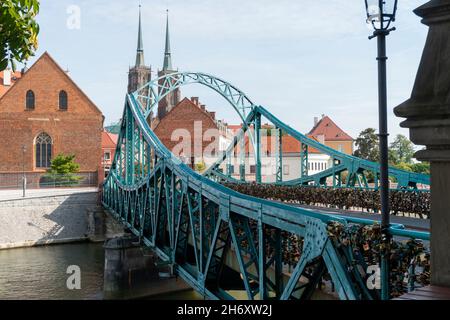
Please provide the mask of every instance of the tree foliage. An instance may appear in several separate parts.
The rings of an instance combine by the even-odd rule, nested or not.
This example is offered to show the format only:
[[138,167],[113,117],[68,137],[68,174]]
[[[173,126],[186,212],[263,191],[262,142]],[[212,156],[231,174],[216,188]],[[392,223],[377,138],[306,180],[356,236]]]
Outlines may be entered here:
[[399,169],[411,172],[426,174],[430,174],[430,165],[428,162],[410,163],[401,162],[393,166]]
[[45,176],[47,183],[57,185],[55,186],[68,185],[74,185],[78,183],[82,178],[75,173],[79,172],[79,164],[75,162],[75,155],[71,154],[71,155],[58,154],[51,162],[51,166],[46,175]]
[[38,45],[38,41],[37,37],[39,32],[39,26],[36,21],[35,18],[39,11],[39,0],[0,0],[0,71],[6,69],[10,61],[14,71],[16,68],[15,61],[27,61],[31,55],[32,57]]
[[[413,163],[413,157],[415,152],[413,143],[404,135],[398,134],[393,142],[392,142],[388,151],[388,157],[389,165],[405,171],[413,172],[417,173],[430,174],[430,167],[429,163]],[[354,156],[375,162],[379,162],[379,141],[374,128],[367,128],[361,132],[355,142],[357,149],[354,153]],[[369,172],[368,181],[373,182],[373,174]]]
[[357,149],[354,153],[355,156],[364,159],[369,160],[375,162],[379,162],[379,141],[374,128],[367,128],[361,132],[355,142]]
[[57,174],[64,174],[77,173],[79,170],[79,164],[75,163],[74,158],[75,160],[75,155],[70,155],[58,154],[51,162],[51,167],[49,171],[49,172]]
[[403,135],[399,134],[398,134],[393,142],[391,143],[390,148],[391,152],[393,156],[393,160],[397,163],[402,163],[400,162],[407,163],[407,164],[412,163],[412,160],[415,152],[413,144],[408,138]]

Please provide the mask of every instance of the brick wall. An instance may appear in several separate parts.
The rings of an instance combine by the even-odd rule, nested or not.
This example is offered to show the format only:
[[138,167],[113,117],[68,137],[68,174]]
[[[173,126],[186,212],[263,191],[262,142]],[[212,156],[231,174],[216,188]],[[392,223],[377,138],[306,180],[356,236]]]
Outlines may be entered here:
[[[103,124],[103,116],[101,112],[64,72],[46,52],[9,90],[0,100],[0,141],[1,145],[0,160],[0,173],[17,172],[22,172],[22,164],[25,164],[25,171],[30,172],[44,171],[35,168],[35,155],[34,140],[39,133],[46,132],[53,139],[52,155],[55,156],[60,153],[76,155],[75,161],[80,164],[80,171],[97,172],[101,161],[101,135]],[[26,92],[31,89],[35,95],[35,109],[30,111],[25,109],[25,102]],[[59,93],[62,90],[66,91],[68,96],[68,111],[59,111]],[[23,144],[27,149],[23,155],[22,148]]]
[[[196,159],[201,158],[204,151],[212,142],[208,140],[204,141],[203,136],[207,130],[212,129],[217,130],[217,126],[212,115],[205,110],[203,110],[201,105],[197,104],[186,98],[185,98],[162,119],[154,131],[163,144],[171,151],[177,145],[183,140],[179,137],[174,141],[172,141],[172,134],[178,129],[185,129],[189,134],[191,138],[191,153],[189,156],[185,150],[183,155],[188,158],[195,157]],[[194,138],[194,130],[195,122],[201,122],[202,125],[196,140]],[[217,142],[213,142],[216,147],[216,151],[217,153],[218,140]],[[195,148],[200,151],[200,154],[195,154]]]

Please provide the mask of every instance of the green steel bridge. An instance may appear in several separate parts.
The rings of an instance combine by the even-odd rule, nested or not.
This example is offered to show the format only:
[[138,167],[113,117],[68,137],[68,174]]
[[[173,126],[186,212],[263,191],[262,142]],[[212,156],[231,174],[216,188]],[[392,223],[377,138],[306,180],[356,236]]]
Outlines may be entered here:
[[[283,122],[263,107],[255,104],[240,90],[223,80],[207,74],[186,72],[170,74],[152,81],[132,94],[127,94],[115,157],[110,173],[103,184],[102,203],[105,208],[158,254],[159,258],[174,266],[173,271],[207,299],[235,299],[230,292],[230,283],[239,284],[249,299],[310,299],[326,273],[339,299],[369,299],[390,298],[379,293],[388,288],[392,280],[385,268],[379,271],[380,286],[368,289],[367,282],[370,274],[366,272],[369,266],[357,256],[354,250],[336,239],[330,231],[330,225],[337,224],[344,228],[354,225],[373,225],[375,221],[328,214],[241,194],[226,187],[222,183],[246,183],[246,173],[244,145],[246,137],[253,147],[256,167],[255,182],[261,184],[261,117],[272,123],[276,131],[276,185],[297,185],[362,188],[369,188],[368,175],[374,176],[374,188],[378,188],[379,164],[339,152],[305,136]],[[200,84],[214,90],[229,102],[241,119],[243,126],[233,139],[228,149],[201,175],[183,163],[166,148],[151,129],[148,119],[157,106],[159,101],[176,89],[187,84]],[[283,160],[281,136],[286,133],[301,143],[300,164],[301,174],[298,178],[283,182],[282,166]],[[398,181],[398,188],[409,192],[430,184],[429,176],[390,168],[389,175]],[[316,174],[308,174],[308,151],[311,147],[332,158],[332,167]],[[390,231],[394,238],[429,240],[429,233],[407,230],[402,225],[392,224]],[[235,155],[236,146],[241,146],[239,154],[239,178],[232,177],[230,158]],[[294,259],[285,258],[294,251],[299,253]],[[414,278],[411,273],[410,288],[414,288]]]

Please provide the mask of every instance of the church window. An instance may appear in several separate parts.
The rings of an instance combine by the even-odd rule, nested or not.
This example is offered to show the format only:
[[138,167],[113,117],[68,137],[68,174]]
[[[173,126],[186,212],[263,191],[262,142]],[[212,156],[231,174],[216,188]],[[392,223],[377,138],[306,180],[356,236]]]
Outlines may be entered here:
[[59,94],[59,109],[65,111],[68,109],[68,97],[66,91],[62,90]]
[[28,90],[26,94],[26,109],[29,110],[34,110],[35,106],[35,95],[33,91],[32,90]]
[[46,133],[41,133],[36,137],[35,144],[35,150],[36,168],[48,168],[51,166],[52,150],[52,140],[50,136]]

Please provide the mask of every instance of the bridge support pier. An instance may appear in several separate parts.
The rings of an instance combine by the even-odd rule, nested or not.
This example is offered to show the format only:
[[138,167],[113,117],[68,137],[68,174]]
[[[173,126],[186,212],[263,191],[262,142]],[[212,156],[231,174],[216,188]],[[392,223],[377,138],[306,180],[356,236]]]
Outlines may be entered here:
[[395,108],[395,114],[406,119],[400,126],[410,129],[410,138],[415,144],[425,145],[427,149],[416,152],[416,158],[423,161],[429,161],[431,165],[431,265],[432,285],[450,287],[450,232],[450,199],[449,195],[450,185],[450,78],[449,74],[450,64],[450,0],[432,0],[413,11],[419,16],[423,18],[422,22],[429,27],[429,32],[413,90],[411,98]]
[[131,299],[140,298],[164,294],[190,289],[190,287],[180,279],[172,276],[169,266],[158,263],[158,258],[150,249],[140,245],[139,238],[131,235],[124,235],[126,236],[113,238],[106,241],[104,246],[105,250],[104,285],[104,299]]

